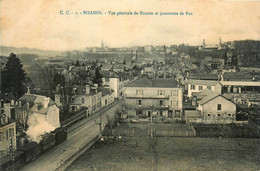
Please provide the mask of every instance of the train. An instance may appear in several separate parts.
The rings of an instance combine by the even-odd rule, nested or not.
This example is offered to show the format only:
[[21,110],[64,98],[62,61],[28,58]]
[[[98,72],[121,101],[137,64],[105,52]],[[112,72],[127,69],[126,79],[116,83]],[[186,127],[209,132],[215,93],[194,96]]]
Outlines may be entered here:
[[60,128],[55,129],[54,131],[43,136],[41,141],[39,143],[33,142],[29,142],[25,143],[24,141],[17,140],[17,149],[14,153],[14,161],[11,160],[11,156],[9,155],[3,158],[1,158],[0,166],[0,170],[3,171],[20,170],[20,168],[33,161],[39,157],[41,155],[48,151],[55,146],[59,145],[67,139],[67,128],[60,127]]

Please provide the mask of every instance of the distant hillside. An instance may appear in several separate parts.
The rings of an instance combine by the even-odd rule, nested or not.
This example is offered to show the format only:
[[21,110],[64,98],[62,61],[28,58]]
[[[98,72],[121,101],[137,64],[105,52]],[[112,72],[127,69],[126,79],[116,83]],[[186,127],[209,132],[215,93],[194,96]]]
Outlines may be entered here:
[[57,51],[43,50],[38,49],[22,48],[8,47],[0,46],[0,56],[9,56],[10,53],[21,54],[35,54],[40,56],[41,57],[54,57],[61,54],[62,52]]

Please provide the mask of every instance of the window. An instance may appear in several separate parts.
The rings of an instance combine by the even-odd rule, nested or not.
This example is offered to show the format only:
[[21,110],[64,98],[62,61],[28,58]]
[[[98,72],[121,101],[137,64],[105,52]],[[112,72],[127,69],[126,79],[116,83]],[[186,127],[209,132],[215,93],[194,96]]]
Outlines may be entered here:
[[142,105],[142,100],[138,100],[137,103],[138,105]]
[[172,102],[172,106],[178,106],[178,101],[176,100],[172,100],[174,101],[170,101]]
[[201,86],[199,86],[199,90],[202,90],[204,88]]
[[210,91],[211,87],[211,86],[207,86],[207,87]]
[[218,118],[219,117],[222,115],[218,114]]
[[221,110],[221,104],[217,104],[217,110]]
[[0,140],[1,142],[3,140],[2,135],[3,137],[3,133],[1,132],[0,132]]
[[85,98],[82,98],[81,100],[82,104],[85,104]]
[[106,77],[105,80],[105,82],[109,82],[109,78]]
[[163,104],[163,100],[160,100],[160,106],[164,105]]
[[229,118],[231,115],[232,114],[228,114]]
[[208,115],[209,116],[211,116],[210,112]]
[[9,132],[9,137],[12,137],[12,132],[11,134],[12,131],[10,127]]
[[177,95],[177,90],[172,90],[171,93],[172,97],[173,96]]
[[191,90],[195,90],[195,85],[191,85]]
[[143,95],[143,90],[139,89],[140,90],[136,90],[136,95]]
[[6,130],[6,140],[8,140],[9,139],[8,134],[8,130]]
[[0,150],[0,156],[1,158],[4,157],[4,151],[2,150]]
[[165,95],[165,91],[163,90],[159,90],[158,93],[158,95]]
[[11,131],[13,137],[14,135],[14,128],[11,128]]

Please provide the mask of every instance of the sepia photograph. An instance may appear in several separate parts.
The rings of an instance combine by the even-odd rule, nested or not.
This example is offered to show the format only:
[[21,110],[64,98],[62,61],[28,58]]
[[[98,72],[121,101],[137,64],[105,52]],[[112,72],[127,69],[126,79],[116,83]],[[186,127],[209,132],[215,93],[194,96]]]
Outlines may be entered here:
[[194,171],[237,171],[260,170],[260,1],[251,0],[108,0],[0,0],[0,102],[0,171]]

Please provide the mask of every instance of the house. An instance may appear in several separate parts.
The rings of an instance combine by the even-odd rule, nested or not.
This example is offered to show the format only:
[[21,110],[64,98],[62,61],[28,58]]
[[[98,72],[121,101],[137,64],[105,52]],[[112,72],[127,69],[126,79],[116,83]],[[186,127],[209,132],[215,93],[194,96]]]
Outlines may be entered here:
[[123,89],[124,85],[128,84],[129,80],[129,79],[126,73],[124,72],[116,72],[112,70],[107,71],[102,70],[101,73],[103,77],[102,78],[103,85],[107,85],[112,89],[114,90],[114,96],[115,98],[119,98],[122,97],[123,93]]
[[188,80],[185,82],[185,86],[188,92],[187,95],[189,97],[193,96],[192,95],[192,93],[197,92],[199,92],[207,88],[208,89],[212,90],[214,92],[221,94],[222,86],[218,81],[206,80]]
[[16,144],[16,123],[4,114],[0,114],[0,159],[5,159],[3,158],[8,157],[10,158],[12,156],[9,156],[11,149],[10,150],[11,139],[12,141],[12,146],[14,151],[15,151],[17,147]]
[[144,67],[142,71],[141,72],[142,75],[146,75],[150,77],[154,77],[155,73],[155,69],[152,67]]
[[29,117],[33,115],[39,120],[44,121],[56,128],[60,127],[59,110],[59,109],[53,100],[52,100],[48,97],[39,95],[26,93],[18,100],[16,106],[15,105],[16,119],[20,124],[26,125]]
[[203,118],[203,123],[210,124],[223,124],[234,123],[236,118],[236,104],[233,102],[227,99],[223,96],[220,94],[210,91],[206,90],[202,92],[197,94],[204,94],[201,96],[201,100],[197,101],[197,110],[201,111],[202,120]]
[[138,116],[143,117],[160,116],[165,118],[168,117],[178,119],[182,119],[183,95],[183,88],[177,81],[170,79],[166,79],[160,78],[158,79],[154,78],[140,78],[130,83],[124,87],[124,100],[127,105],[126,109],[129,116]]
[[114,90],[113,90],[109,87],[101,86],[103,87],[99,87],[98,90],[102,92],[101,108],[102,108],[112,103],[113,101],[114,103]]
[[92,115],[91,114],[97,111],[101,108],[101,104],[102,92],[98,90],[97,84],[92,87],[90,85],[86,85],[84,86],[76,86],[74,89],[74,96],[72,96],[72,102],[70,106],[70,111],[74,112],[78,111],[82,109],[87,109],[88,113],[88,114]]

